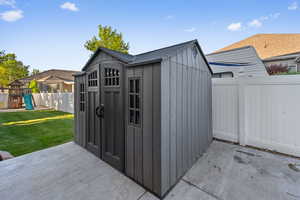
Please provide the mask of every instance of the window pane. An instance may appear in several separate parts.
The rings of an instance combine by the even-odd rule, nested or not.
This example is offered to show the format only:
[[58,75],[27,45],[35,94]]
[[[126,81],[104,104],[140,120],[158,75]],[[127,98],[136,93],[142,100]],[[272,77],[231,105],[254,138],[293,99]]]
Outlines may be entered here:
[[116,78],[116,84],[118,87],[119,83],[119,78]]
[[140,83],[139,79],[138,79],[136,80],[135,81],[135,85],[136,89],[135,87],[136,91],[134,92],[139,93],[140,87],[139,83]]
[[134,92],[134,80],[130,80],[130,86],[129,84],[130,92]]
[[133,110],[129,110],[129,121],[130,123],[134,123],[134,111]]
[[139,125],[140,123],[140,111],[135,111],[135,124]]
[[139,109],[140,107],[140,100],[139,95],[135,95],[135,108]]
[[112,85],[116,85],[116,80],[117,79],[113,78],[113,82]]
[[130,108],[134,108],[134,95],[130,95],[130,100],[129,98],[130,103],[129,104]]

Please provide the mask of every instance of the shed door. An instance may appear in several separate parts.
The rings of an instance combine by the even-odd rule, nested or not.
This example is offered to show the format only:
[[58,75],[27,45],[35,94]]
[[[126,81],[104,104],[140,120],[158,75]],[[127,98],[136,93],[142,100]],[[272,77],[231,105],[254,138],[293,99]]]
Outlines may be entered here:
[[96,114],[97,109],[99,109],[100,98],[99,95],[99,74],[97,69],[95,69],[95,70],[88,73],[87,76],[87,87],[88,85],[87,92],[87,145],[87,149],[91,152],[95,154],[96,156],[101,157],[100,141],[101,137],[100,120],[100,119]]
[[121,64],[117,63],[106,63],[101,65],[101,105],[104,109],[102,120],[102,159],[120,171],[124,171],[124,147],[125,143],[124,138],[125,131],[124,130],[124,118],[123,95],[123,68]]

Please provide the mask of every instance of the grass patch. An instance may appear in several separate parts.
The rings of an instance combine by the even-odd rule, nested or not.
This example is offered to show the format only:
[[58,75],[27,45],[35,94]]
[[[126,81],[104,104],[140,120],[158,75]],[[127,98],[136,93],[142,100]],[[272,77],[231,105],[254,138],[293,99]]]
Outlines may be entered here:
[[18,156],[64,143],[68,142],[73,140],[73,115],[64,112],[48,110],[43,110],[41,111],[16,112],[0,113],[0,150],[9,151],[13,156]]

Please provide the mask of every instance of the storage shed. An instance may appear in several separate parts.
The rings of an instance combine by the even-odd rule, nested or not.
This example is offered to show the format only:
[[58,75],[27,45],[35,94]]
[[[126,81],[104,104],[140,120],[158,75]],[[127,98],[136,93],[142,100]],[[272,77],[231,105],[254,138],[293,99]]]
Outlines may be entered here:
[[208,147],[212,140],[211,88],[211,71],[197,40],[187,42],[137,55],[130,55],[100,47],[89,60],[80,73],[75,75],[75,142],[91,152],[160,197],[164,196],[169,190],[197,160]]

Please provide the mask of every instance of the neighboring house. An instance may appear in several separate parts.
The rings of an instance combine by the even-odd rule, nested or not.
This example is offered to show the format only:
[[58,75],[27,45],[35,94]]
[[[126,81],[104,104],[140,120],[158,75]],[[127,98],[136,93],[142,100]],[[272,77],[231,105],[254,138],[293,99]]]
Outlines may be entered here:
[[257,54],[255,49],[251,46],[247,46],[239,48],[224,51],[210,54],[206,55],[206,57],[214,74],[213,77],[218,78],[246,76],[250,77],[255,76],[267,76],[268,74],[264,64]]
[[38,83],[38,85],[40,92],[73,92],[74,90],[74,79],[73,75],[79,71],[62,70],[58,69],[50,69],[52,70],[47,70],[42,72],[25,78],[20,79],[16,80],[19,81],[23,83],[23,87],[28,87],[29,82],[32,80],[36,80]]
[[287,54],[273,57],[264,59],[263,61],[267,67],[269,67],[273,65],[276,65],[287,66],[290,72],[300,72],[300,52],[296,52],[296,53]]
[[262,59],[270,58],[271,57],[289,54],[300,52],[300,34],[259,34],[252,36],[243,40],[230,45],[221,49],[215,52],[219,52],[233,49],[240,48],[246,46],[253,46],[256,50],[258,54],[258,56]]

